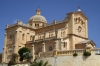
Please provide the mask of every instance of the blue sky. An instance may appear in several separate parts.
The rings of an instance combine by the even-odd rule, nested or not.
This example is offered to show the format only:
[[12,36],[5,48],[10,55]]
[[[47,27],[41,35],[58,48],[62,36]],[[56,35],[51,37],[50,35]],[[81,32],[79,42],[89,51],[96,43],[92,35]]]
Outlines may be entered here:
[[74,12],[77,11],[79,5],[82,11],[87,17],[89,19],[88,22],[88,31],[89,39],[92,39],[95,43],[97,46],[95,47],[99,48],[100,46],[100,30],[99,32],[100,28],[100,7],[99,9],[100,5],[100,0],[0,0],[0,32],[1,30],[0,35],[1,39],[0,40],[0,54],[3,51],[4,39],[5,30],[4,30],[6,26],[6,24],[10,24],[9,25],[13,24],[18,20],[20,20],[24,22],[22,23],[27,23],[30,17],[36,14],[36,10],[38,7],[39,6],[41,10],[41,14],[47,19],[48,23],[50,23],[54,20],[63,20],[65,18],[66,14],[70,12]]

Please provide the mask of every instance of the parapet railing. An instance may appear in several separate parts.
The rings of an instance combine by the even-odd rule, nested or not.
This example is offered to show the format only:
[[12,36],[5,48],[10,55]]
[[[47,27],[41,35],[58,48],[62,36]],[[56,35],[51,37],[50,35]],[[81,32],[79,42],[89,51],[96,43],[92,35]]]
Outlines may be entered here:
[[53,51],[49,52],[41,52],[39,53],[39,57],[52,57],[53,55]]
[[100,48],[94,48],[92,49],[90,50],[92,51],[100,51]]
[[75,52],[79,54],[81,54],[86,50],[82,49],[75,49],[77,50],[73,50],[61,51],[57,51],[57,55],[73,55],[74,52],[75,54]]
[[63,55],[71,55],[76,52],[76,53],[81,54],[86,50],[82,49],[78,49],[76,50],[71,50],[61,51],[57,51],[45,52],[39,52],[39,57],[52,57],[56,55],[56,56]]
[[56,51],[46,52],[39,52],[38,58],[39,57],[48,57],[59,56],[64,55],[69,56],[74,54],[75,52],[79,54],[79,55],[83,55],[84,51],[87,50],[85,51],[90,51],[92,53],[96,55],[100,55],[100,48],[95,48],[93,49],[80,49],[70,50],[60,51],[54,50]]
[[93,48],[95,49],[91,49],[92,53],[97,54],[95,55],[100,55],[100,48]]

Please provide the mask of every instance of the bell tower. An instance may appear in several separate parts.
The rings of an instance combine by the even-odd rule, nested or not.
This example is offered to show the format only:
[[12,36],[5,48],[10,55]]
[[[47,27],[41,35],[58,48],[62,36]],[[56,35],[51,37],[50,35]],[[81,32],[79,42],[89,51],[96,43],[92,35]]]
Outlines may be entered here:
[[88,19],[81,10],[79,6],[78,8],[79,9],[75,12],[68,13],[68,15],[70,18],[68,25],[68,32],[70,36],[71,34],[70,41],[70,46],[71,44],[70,49],[75,49],[75,44],[76,44],[81,41],[87,40],[88,38],[88,26],[86,25],[88,25],[87,21]]

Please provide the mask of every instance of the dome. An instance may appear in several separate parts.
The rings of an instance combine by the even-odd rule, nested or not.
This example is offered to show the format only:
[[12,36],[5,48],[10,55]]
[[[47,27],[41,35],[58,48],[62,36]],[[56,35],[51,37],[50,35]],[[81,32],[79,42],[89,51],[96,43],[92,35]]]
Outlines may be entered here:
[[47,23],[46,19],[44,19],[46,18],[40,15],[34,15],[36,16],[32,16],[29,20],[30,23],[30,21],[33,22],[42,22]]
[[36,15],[32,16],[29,20],[29,22],[40,22],[47,23],[47,22],[44,16],[40,15],[41,13],[40,9],[38,8],[36,11]]

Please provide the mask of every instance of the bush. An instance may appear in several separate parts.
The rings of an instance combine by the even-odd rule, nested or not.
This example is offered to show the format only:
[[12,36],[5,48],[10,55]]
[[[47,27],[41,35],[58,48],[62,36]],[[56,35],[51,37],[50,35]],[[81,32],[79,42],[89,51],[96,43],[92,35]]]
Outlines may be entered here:
[[92,54],[90,52],[86,51],[82,54],[85,56],[90,56]]
[[14,61],[10,60],[8,64],[8,66],[15,65],[17,63]]
[[76,52],[72,55],[74,56],[77,56],[78,54]]

